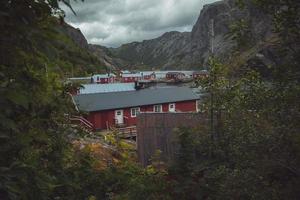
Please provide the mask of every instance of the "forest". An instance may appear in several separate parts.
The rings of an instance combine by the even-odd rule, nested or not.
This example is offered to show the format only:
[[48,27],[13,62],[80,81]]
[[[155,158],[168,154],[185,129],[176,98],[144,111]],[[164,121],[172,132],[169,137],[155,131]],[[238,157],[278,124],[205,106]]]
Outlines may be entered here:
[[[77,48],[74,44],[55,29],[55,24],[64,19],[59,6],[63,2],[72,10],[72,1],[64,0],[1,0],[0,6],[0,127],[0,199],[86,199],[90,200],[103,199],[274,199],[300,199],[300,84],[300,2],[296,0],[237,0],[236,4],[244,10],[247,2],[271,16],[273,26],[273,32],[276,38],[272,45],[281,61],[265,69],[251,67],[238,59],[239,52],[248,46],[251,39],[247,33],[247,26],[243,20],[233,23],[228,38],[237,42],[232,56],[233,62],[221,62],[211,54],[209,61],[210,78],[197,82],[210,93],[202,109],[212,120],[211,125],[199,131],[188,129],[181,129],[177,132],[180,139],[180,152],[174,162],[169,166],[159,164],[159,155],[153,159],[152,164],[144,168],[130,158],[130,151],[117,140],[113,139],[113,143],[119,151],[118,161],[104,168],[96,167],[102,162],[93,157],[91,148],[77,149],[70,141],[69,135],[72,131],[65,113],[75,113],[69,94],[76,85],[66,84],[62,81],[66,73],[88,74],[102,64],[92,55]],[[81,66],[85,63],[91,63],[86,69]],[[99,71],[106,71],[103,66]]]

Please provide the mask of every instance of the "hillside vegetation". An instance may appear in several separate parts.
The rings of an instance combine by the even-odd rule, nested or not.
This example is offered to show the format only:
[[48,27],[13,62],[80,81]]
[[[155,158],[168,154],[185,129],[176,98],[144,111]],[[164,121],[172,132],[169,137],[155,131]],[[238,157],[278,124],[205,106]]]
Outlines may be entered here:
[[83,76],[88,74],[97,73],[104,73],[106,70],[106,66],[85,47],[75,42],[77,41],[70,36],[70,31],[79,31],[65,23],[60,23],[57,19],[53,18],[49,20],[48,24],[42,27],[40,31],[37,32],[36,41],[37,48],[44,54],[51,63],[49,67],[57,72],[62,73],[68,76]]

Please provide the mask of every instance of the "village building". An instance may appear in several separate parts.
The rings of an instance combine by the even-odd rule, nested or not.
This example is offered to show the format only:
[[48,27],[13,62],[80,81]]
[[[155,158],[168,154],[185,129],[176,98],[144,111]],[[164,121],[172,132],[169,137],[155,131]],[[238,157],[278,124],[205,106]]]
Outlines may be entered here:
[[166,75],[167,71],[154,71],[156,78],[156,80],[161,80],[166,78]]
[[70,77],[72,78],[68,78],[67,80],[74,83],[80,83],[87,84],[91,82],[91,77]]
[[77,94],[87,94],[100,93],[115,92],[130,91],[134,91],[135,89],[135,83],[110,83],[106,84],[83,84],[82,86],[79,90]]
[[203,70],[201,71],[197,71],[193,72],[193,77],[194,79],[201,78],[206,78],[210,75],[209,74],[207,70]]
[[179,72],[175,71],[176,72],[168,72],[166,75],[166,79],[169,80],[183,80],[185,78],[185,74],[183,72]]
[[116,76],[113,74],[110,73],[106,74],[97,74],[92,76],[91,79],[91,83],[103,84],[114,83],[116,80]]
[[132,73],[128,74],[122,74],[121,82],[126,83],[134,82],[142,80],[142,75],[139,73]]
[[93,126],[94,130],[109,129],[112,127],[122,127],[135,126],[137,122],[137,115],[141,112],[163,113],[168,112],[196,112],[198,103],[199,96],[194,93],[192,89],[185,87],[157,87],[131,91],[113,92],[89,94],[81,94],[73,97],[76,105],[79,110],[87,113],[85,117]]
[[130,74],[133,73],[128,70],[121,70],[120,73],[123,74]]
[[140,72],[140,73],[142,77],[142,80],[155,80],[156,79],[156,75],[154,71],[144,71]]

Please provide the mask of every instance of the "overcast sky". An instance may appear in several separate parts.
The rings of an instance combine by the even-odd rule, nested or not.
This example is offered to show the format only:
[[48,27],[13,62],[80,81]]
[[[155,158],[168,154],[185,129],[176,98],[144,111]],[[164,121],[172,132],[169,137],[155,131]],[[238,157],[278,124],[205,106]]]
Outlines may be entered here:
[[155,38],[168,31],[190,31],[195,23],[199,15],[203,5],[213,2],[217,0],[86,0],[82,2],[78,0],[77,2],[72,1],[72,6],[78,16],[73,15],[69,9],[62,7],[65,11],[67,16],[66,21],[83,32],[89,43],[102,45],[110,47],[119,47],[121,44]]

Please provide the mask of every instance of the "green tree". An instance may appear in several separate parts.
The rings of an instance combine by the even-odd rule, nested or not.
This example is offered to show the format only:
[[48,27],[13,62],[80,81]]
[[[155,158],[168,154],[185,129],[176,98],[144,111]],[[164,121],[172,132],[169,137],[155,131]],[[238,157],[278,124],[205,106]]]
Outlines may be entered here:
[[[258,0],[254,2],[258,9],[262,9],[272,17],[274,24],[274,31],[279,37],[278,43],[274,44],[282,62],[270,68],[271,74],[268,80],[261,76],[260,72],[243,67],[240,73],[233,72],[231,66],[226,66],[214,59],[210,60],[210,81],[206,81],[205,87],[209,95],[205,105],[206,113],[212,113],[214,121],[212,127],[192,133],[192,143],[198,143],[197,147],[191,145],[189,151],[183,149],[182,153],[191,151],[196,152],[193,161],[186,160],[185,166],[189,166],[188,175],[183,176],[177,171],[173,172],[176,182],[174,190],[180,192],[184,199],[299,199],[300,195],[299,191],[300,181],[299,173],[300,163],[300,146],[299,127],[300,111],[299,102],[300,98],[299,75],[299,35],[299,3],[295,1],[278,1]],[[189,192],[179,190],[181,188],[189,188]],[[181,180],[191,180],[192,184]]]

